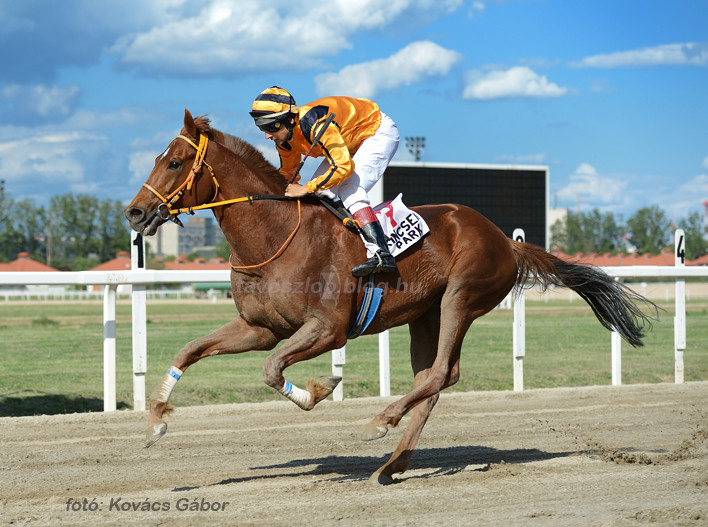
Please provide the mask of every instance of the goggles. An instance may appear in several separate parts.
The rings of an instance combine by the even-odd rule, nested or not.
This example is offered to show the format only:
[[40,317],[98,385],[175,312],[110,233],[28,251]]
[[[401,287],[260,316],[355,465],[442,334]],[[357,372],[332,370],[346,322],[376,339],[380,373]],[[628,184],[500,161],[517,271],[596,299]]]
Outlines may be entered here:
[[257,126],[262,132],[269,133],[276,133],[281,129],[283,125],[283,121],[276,121],[267,124],[257,125]]

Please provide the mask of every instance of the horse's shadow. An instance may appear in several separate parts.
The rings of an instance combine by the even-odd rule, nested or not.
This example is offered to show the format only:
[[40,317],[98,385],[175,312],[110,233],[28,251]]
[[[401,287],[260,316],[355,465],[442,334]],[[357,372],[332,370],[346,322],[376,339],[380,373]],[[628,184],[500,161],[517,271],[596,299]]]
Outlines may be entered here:
[[[415,451],[411,460],[410,470],[425,470],[423,474],[408,475],[405,479],[427,479],[454,474],[466,470],[483,472],[489,469],[491,465],[504,463],[509,464],[529,463],[570,456],[578,452],[547,452],[535,449],[500,450],[482,446],[458,446],[454,447],[420,449]],[[332,482],[363,481],[368,480],[372,473],[387,461],[389,454],[380,457],[366,456],[332,456],[298,459],[279,464],[251,467],[251,471],[269,471],[264,473],[240,477],[228,478],[205,486],[227,485],[257,480],[310,476],[322,476]],[[174,492],[194,490],[204,486],[173,488]]]
[[[54,394],[31,390],[16,392],[0,397],[0,417],[13,417],[43,415],[53,415],[75,413],[102,412],[104,408],[104,401],[100,398]],[[123,401],[117,401],[117,409],[124,409],[130,408],[129,404]]]

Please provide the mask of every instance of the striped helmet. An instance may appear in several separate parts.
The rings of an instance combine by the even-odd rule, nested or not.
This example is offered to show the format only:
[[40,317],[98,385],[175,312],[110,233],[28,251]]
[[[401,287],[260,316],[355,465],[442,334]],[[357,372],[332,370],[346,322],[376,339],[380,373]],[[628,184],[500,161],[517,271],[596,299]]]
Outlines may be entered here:
[[254,101],[252,107],[250,114],[258,127],[269,127],[281,121],[291,113],[297,109],[295,100],[289,92],[277,86],[274,86],[261,92]]

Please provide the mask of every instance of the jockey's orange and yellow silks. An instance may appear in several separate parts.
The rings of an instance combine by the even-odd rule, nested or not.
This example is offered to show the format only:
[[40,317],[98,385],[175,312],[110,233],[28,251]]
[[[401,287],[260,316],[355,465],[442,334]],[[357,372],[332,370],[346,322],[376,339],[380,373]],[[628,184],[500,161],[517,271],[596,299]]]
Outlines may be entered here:
[[280,173],[288,179],[294,174],[301,160],[301,156],[306,154],[328,115],[333,112],[336,116],[330,127],[325,130],[319,143],[315,145],[310,154],[311,157],[324,157],[331,163],[328,171],[311,181],[307,182],[308,191],[313,192],[335,187],[350,176],[354,171],[354,163],[352,157],[364,140],[374,135],[381,123],[381,114],[377,104],[369,100],[347,97],[326,97],[297,108],[297,125],[293,130],[292,139],[284,145],[277,148],[281,161]]

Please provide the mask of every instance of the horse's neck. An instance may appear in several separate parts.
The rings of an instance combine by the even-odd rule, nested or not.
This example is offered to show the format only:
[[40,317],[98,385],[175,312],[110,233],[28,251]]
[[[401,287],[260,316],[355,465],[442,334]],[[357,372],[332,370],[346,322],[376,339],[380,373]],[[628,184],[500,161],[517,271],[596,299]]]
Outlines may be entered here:
[[[234,264],[249,265],[257,264],[270,258],[280,247],[294,229],[298,222],[297,204],[293,201],[273,200],[242,201],[231,205],[213,208],[214,215],[231,248],[234,259]],[[219,168],[217,174],[219,178],[220,190],[219,200],[237,199],[255,195],[260,196],[269,195],[282,196],[284,192],[284,184],[272,175],[259,173],[239,157],[239,155],[225,161]]]

